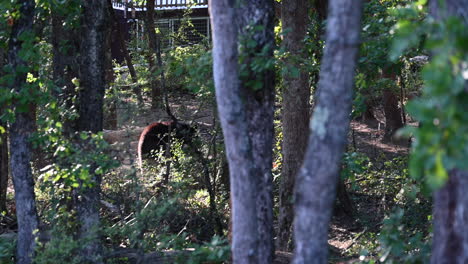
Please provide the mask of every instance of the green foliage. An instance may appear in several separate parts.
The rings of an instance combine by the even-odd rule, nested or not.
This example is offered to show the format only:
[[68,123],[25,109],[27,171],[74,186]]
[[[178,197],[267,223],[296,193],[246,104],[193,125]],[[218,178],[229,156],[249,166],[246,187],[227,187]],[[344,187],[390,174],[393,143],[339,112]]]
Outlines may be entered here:
[[[350,183],[354,192],[362,194],[356,197],[356,203],[364,207],[358,220],[364,225],[364,231],[356,236],[360,239],[359,244],[351,248],[351,252],[359,252],[361,263],[425,263],[429,260],[430,246],[430,222],[431,206],[429,201],[422,194],[420,186],[410,177],[407,167],[408,163],[407,158],[398,157],[393,159],[384,161],[378,160],[370,161],[364,154],[350,153],[345,156],[344,163],[349,169],[348,183]],[[377,203],[376,207],[367,207],[365,197],[372,197],[372,204]],[[382,226],[379,230],[375,228]]]
[[239,48],[239,66],[240,64],[239,73],[240,79],[244,82],[246,86],[255,91],[261,90],[263,87],[267,77],[265,74],[268,71],[275,69],[275,59],[273,56],[273,51],[274,47],[268,44],[262,46],[255,38],[255,34],[264,30],[264,25],[247,25],[243,33],[239,38],[240,47]]
[[208,262],[213,264],[217,263],[221,264],[222,263],[226,263],[230,258],[230,247],[226,240],[215,235],[210,242],[202,245],[195,245],[194,250],[188,258],[180,259],[177,263],[191,264],[195,264]]
[[5,235],[3,235],[0,239],[0,263],[9,264],[13,264],[14,262],[13,258],[15,254],[16,246],[16,238],[12,237],[5,237]]
[[[424,181],[431,189],[435,189],[443,185],[448,177],[448,172],[455,168],[467,169],[468,148],[464,147],[468,145],[468,117],[465,113],[468,102],[468,94],[466,90],[468,57],[468,33],[467,26],[460,20],[452,17],[437,21],[429,18],[422,23],[414,23],[404,22],[410,20],[402,20],[403,27],[397,28],[398,32],[395,42],[406,42],[404,49],[412,44],[413,32],[424,32],[427,36],[425,47],[434,54],[429,64],[424,67],[422,74],[424,88],[420,99],[408,103],[408,111],[421,123],[418,128],[410,127],[406,128],[405,133],[414,135],[415,139],[413,146],[410,165],[411,175],[416,178]],[[396,45],[395,52],[399,52],[402,48]]]
[[67,263],[73,264],[77,264],[82,263],[78,251],[85,245],[84,241],[78,241],[70,234],[70,230],[59,224],[55,224],[53,228],[50,232],[51,236],[51,240],[44,244],[39,243],[34,260],[35,264]]
[[341,178],[344,180],[348,179],[352,182],[356,180],[356,175],[362,175],[366,170],[369,165],[370,161],[368,157],[360,153],[354,152],[346,152],[343,157],[342,162],[342,168],[340,174]]
[[380,246],[380,256],[379,261],[382,263],[430,263],[430,244],[427,242],[428,238],[422,233],[418,231],[408,233],[407,229],[403,224],[405,211],[402,209],[396,209],[389,217],[384,220],[383,227],[379,236]]
[[181,86],[202,97],[214,97],[214,86],[212,74],[212,55],[210,50],[203,44],[196,44],[191,46],[181,47],[177,47],[168,51],[167,66],[168,79],[178,83]]

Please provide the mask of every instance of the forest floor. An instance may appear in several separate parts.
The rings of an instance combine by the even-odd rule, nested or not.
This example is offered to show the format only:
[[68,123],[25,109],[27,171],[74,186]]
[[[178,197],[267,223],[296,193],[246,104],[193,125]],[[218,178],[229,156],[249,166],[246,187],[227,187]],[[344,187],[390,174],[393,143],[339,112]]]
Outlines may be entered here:
[[[361,238],[366,232],[378,230],[381,226],[384,215],[382,207],[386,206],[377,198],[363,195],[362,193],[349,191],[347,195],[356,205],[352,216],[342,212],[338,209],[332,220],[329,241],[332,263],[353,263],[359,260],[355,248]],[[406,142],[393,143],[383,141],[385,120],[380,110],[375,112],[376,119],[369,121],[352,121],[350,126],[349,141],[347,149],[363,154],[373,162],[373,166],[380,167],[386,161],[399,157],[407,157],[409,146]],[[170,120],[169,116],[163,110],[153,111],[148,111],[135,117],[125,106],[121,105],[119,112],[119,130],[105,131],[106,139],[111,143],[123,141],[122,135],[127,135],[127,140],[131,140],[130,153],[135,156],[139,135],[145,126],[153,122]],[[213,109],[209,104],[199,104],[193,96],[179,95],[170,98],[172,111],[177,118],[184,122],[197,124],[197,128],[201,131],[212,129],[216,120]],[[292,257],[292,252],[277,252],[277,263],[288,263]],[[361,216],[365,216],[365,224],[361,223]]]
[[[352,190],[347,193],[355,205],[352,216],[337,209],[333,218],[328,242],[329,242],[332,263],[353,263],[358,262],[359,255],[356,251],[356,245],[366,232],[379,230],[384,216],[382,207],[386,207],[381,198],[377,198],[365,195],[361,192],[356,192]],[[149,105],[145,106],[143,111],[132,102],[123,100],[117,106],[117,129],[104,131],[104,138],[111,144],[111,148],[121,163],[123,168],[136,167],[138,139],[141,132],[149,123],[161,121],[170,121],[169,117],[163,110],[150,110]],[[348,150],[365,154],[373,162],[373,166],[382,166],[378,164],[398,157],[404,157],[408,155],[408,144],[394,144],[390,142],[383,142],[384,126],[383,118],[377,114],[377,120],[365,122],[359,121],[352,121],[349,136]],[[199,103],[194,96],[180,94],[170,97],[172,113],[181,121],[191,124],[195,124],[201,136],[214,127],[217,116],[214,116],[214,108],[208,103]],[[277,263],[289,263],[292,257],[292,252],[277,252]],[[3,218],[1,233],[9,233],[14,228],[12,219]],[[12,197],[13,189],[9,188],[10,197]]]

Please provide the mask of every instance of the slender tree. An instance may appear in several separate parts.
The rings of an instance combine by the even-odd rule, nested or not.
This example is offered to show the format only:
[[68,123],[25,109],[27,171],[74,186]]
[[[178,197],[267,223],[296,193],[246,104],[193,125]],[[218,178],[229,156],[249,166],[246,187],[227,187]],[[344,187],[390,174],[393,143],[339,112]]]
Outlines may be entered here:
[[[80,101],[78,125],[78,131],[90,131],[95,133],[103,130],[103,102],[106,83],[106,32],[108,28],[108,7],[106,1],[96,0],[82,1],[81,28],[82,26],[80,52],[80,82],[81,88],[79,96]],[[97,231],[99,226],[100,190],[101,176],[92,170],[90,172],[91,176],[90,181],[91,187],[87,186],[82,186],[78,191],[78,198],[76,202],[77,213],[80,226],[80,237],[85,241],[89,241],[83,248],[81,254],[85,263],[102,263],[102,250],[100,241]],[[96,168],[96,164],[92,164],[92,168]]]
[[110,19],[112,23],[112,36],[117,38],[118,45],[124,57],[132,80],[134,84],[133,92],[136,94],[138,103],[141,105],[143,104],[143,98],[141,88],[138,84],[138,80],[135,68],[133,64],[132,59],[129,52],[120,28],[119,23],[115,14],[112,3],[112,0],[108,0],[108,6],[110,15]]
[[[75,7],[70,8],[70,2],[66,9],[63,4],[53,4],[51,7],[51,30],[52,28],[51,40],[53,57],[52,60],[53,80],[58,89],[54,90],[54,94],[60,103],[67,109],[72,109],[76,107],[73,102],[73,98],[76,96],[75,87],[72,81],[75,78],[79,76],[79,64],[78,60],[79,56],[75,56],[79,53],[79,41],[77,37],[78,30],[69,24],[65,23],[66,16],[70,9],[74,8],[79,9]],[[76,130],[76,126],[75,121],[67,119],[64,122],[64,130],[66,134],[69,134]]]
[[327,263],[328,247],[327,243],[329,223],[335,198],[341,158],[345,146],[350,117],[356,60],[358,52],[360,37],[360,25],[362,4],[360,0],[330,0],[329,5],[329,12],[326,33],[326,44],[323,57],[317,94],[316,95],[317,101],[310,124],[310,135],[304,163],[296,179],[295,196],[295,234],[295,254],[294,263]]
[[[15,196],[18,227],[17,256],[17,263],[22,264],[32,263],[35,247],[35,231],[38,227],[38,220],[35,201],[34,186],[34,182],[31,168],[32,154],[32,149],[29,141],[35,124],[34,116],[26,110],[30,108],[19,100],[12,103],[15,108],[15,118],[10,127],[11,161],[11,170],[15,191]],[[15,93],[19,95],[25,87],[27,72],[23,70],[27,68],[27,64],[20,54],[23,50],[24,41],[26,36],[32,41],[33,21],[35,9],[35,2],[32,0],[19,0],[17,3],[19,7],[19,16],[14,22],[9,43],[8,62],[14,75],[13,89]]]
[[308,17],[308,0],[283,0],[281,7],[281,16],[283,29],[286,33],[283,38],[282,45],[289,54],[290,57],[286,63],[290,67],[296,67],[299,71],[299,76],[293,76],[286,74],[283,77],[283,99],[282,120],[283,134],[282,153],[283,159],[281,176],[277,247],[280,250],[286,251],[290,249],[291,229],[293,218],[293,199],[294,179],[302,164],[305,151],[307,144],[307,136],[310,107],[309,103],[310,97],[309,77],[308,73],[305,69],[301,68],[300,59],[304,57],[304,39],[307,33]]
[[145,22],[146,30],[148,41],[148,50],[147,57],[149,66],[150,74],[151,97],[152,103],[152,108],[156,109],[157,107],[162,105],[161,94],[161,89],[159,89],[156,77],[157,76],[156,72],[157,68],[156,64],[155,55],[158,49],[158,41],[157,36],[155,30],[155,0],[147,0],[146,5],[146,17]]
[[[468,233],[466,229],[468,222],[467,212],[468,204],[468,171],[456,168],[449,172],[448,182],[434,194],[434,206],[433,210],[434,220],[434,235],[433,239],[431,263],[466,263],[468,260],[468,252],[465,250],[468,246]],[[446,0],[442,6],[440,1],[430,1],[429,5],[431,15],[440,21],[450,16],[454,16],[460,18],[468,29],[468,1],[464,0]],[[465,96],[468,92],[468,81],[465,77]]]
[[273,69],[267,68],[256,71],[251,67],[261,59],[271,60],[273,52],[273,0],[250,0],[237,3],[231,0],[210,1],[210,10],[213,28],[213,65],[217,104],[224,136],[229,164],[232,207],[232,250],[234,263],[271,263],[273,259],[272,218],[272,180],[271,173],[272,157],[274,78]]

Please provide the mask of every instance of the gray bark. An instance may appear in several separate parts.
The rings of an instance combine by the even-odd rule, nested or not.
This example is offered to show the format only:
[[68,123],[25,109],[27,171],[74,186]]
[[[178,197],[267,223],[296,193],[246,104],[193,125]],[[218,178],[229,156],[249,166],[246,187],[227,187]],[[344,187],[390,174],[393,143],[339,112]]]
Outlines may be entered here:
[[[242,79],[241,84],[241,91],[244,95],[246,104],[248,127],[249,134],[252,144],[252,152],[255,171],[251,177],[258,178],[256,203],[258,236],[259,240],[258,251],[258,259],[256,263],[272,263],[274,255],[273,226],[273,198],[272,191],[273,187],[272,180],[272,155],[274,131],[273,123],[274,113],[274,92],[275,74],[272,69],[259,72],[251,73],[248,79]],[[244,54],[239,54],[247,58],[246,65],[256,58],[254,53],[260,53],[266,46],[268,49],[267,53],[263,55],[273,59],[274,41],[274,5],[273,0],[249,0],[240,2],[237,18],[240,22],[239,27],[239,36],[242,40],[248,36],[255,41],[256,45],[248,50],[243,50]],[[255,80],[262,83],[262,87],[255,90],[248,86],[248,81]],[[254,28],[253,32],[247,28]]]
[[[468,263],[468,232],[465,231],[468,224],[468,214],[467,210],[468,206],[468,171],[464,171],[457,169],[453,169],[449,174],[449,179],[445,186],[435,192],[433,212],[434,218],[434,233],[432,247],[431,263],[443,264],[447,263]],[[438,1],[432,0],[429,4],[430,13],[437,19],[445,18],[449,16],[456,16],[462,19],[462,20],[468,26],[468,1],[464,0],[445,0],[445,7],[441,7]],[[465,81],[465,87],[468,87],[468,81]]]
[[[231,186],[233,234],[232,250],[234,263],[272,263],[274,248],[273,241],[273,219],[272,176],[271,172],[272,160],[274,90],[274,73],[271,69],[260,72],[250,72],[248,77],[239,82],[238,43],[241,38],[251,37],[255,45],[244,50],[242,55],[248,68],[257,53],[267,50],[264,56],[272,58],[274,42],[273,25],[273,0],[250,0],[235,4],[234,1],[210,2],[210,9],[212,17],[214,46],[213,51],[215,84],[217,93],[217,101],[224,135],[231,174]],[[261,82],[261,86],[256,90],[248,86],[249,81]]]
[[360,24],[362,4],[361,0],[330,0],[329,13],[326,34],[326,42],[317,94],[317,102],[310,126],[311,133],[303,165],[296,179],[295,196],[295,218],[294,223],[295,251],[294,263],[327,263],[328,247],[327,243],[329,224],[336,193],[336,185],[338,180],[340,164],[346,141],[346,137],[349,125],[352,100],[352,90],[354,83],[354,76],[360,38]]
[[[34,182],[31,168],[32,154],[32,149],[29,141],[35,124],[34,115],[27,112],[21,112],[17,109],[15,116],[15,121],[10,125],[11,167],[11,171],[15,192],[15,196],[18,227],[17,254],[17,264],[31,264],[36,244],[34,232],[38,227],[38,220],[35,201],[34,186]],[[19,17],[14,23],[9,44],[8,61],[15,75],[13,86],[15,93],[19,93],[26,80],[26,73],[23,71],[19,71],[19,68],[27,66],[26,62],[21,59],[19,55],[21,50],[22,42],[19,37],[23,32],[33,31],[33,20],[35,8],[35,2],[32,0],[21,0],[17,2],[20,7]],[[19,102],[14,102],[14,107],[19,107]]]
[[[78,122],[78,130],[83,131],[99,132],[103,129],[103,102],[106,83],[106,31],[108,28],[108,9],[106,1],[94,0],[88,1],[83,1],[82,12],[82,27],[80,51],[81,56],[80,69],[80,80],[81,84],[80,97],[80,114]],[[100,186],[101,180],[99,175],[92,175],[91,180],[94,186],[90,187],[83,187],[77,191],[78,193],[76,205],[77,211],[77,216],[80,223],[80,238],[89,241],[83,247],[80,253],[85,263],[102,263],[102,254],[101,243],[98,235],[99,227]]]
[[468,213],[466,209],[468,206],[468,196],[466,191],[468,187],[468,171],[453,170],[450,174],[449,179],[445,186],[436,192],[434,196],[434,235],[433,239],[431,263],[443,264],[468,263],[468,253],[466,249],[468,246],[468,232],[465,231],[468,223]]
[[283,28],[288,33],[284,35],[282,45],[292,58],[287,61],[288,66],[297,68],[301,71],[299,77],[296,77],[287,75],[283,76],[283,101],[282,120],[283,134],[282,153],[283,157],[280,190],[277,248],[283,251],[290,251],[291,229],[294,214],[293,209],[293,199],[294,179],[302,164],[307,143],[308,124],[310,107],[309,103],[310,95],[310,89],[308,79],[308,72],[300,67],[302,66],[296,60],[304,57],[304,39],[307,33],[308,17],[308,0],[284,0],[282,3],[282,24]]

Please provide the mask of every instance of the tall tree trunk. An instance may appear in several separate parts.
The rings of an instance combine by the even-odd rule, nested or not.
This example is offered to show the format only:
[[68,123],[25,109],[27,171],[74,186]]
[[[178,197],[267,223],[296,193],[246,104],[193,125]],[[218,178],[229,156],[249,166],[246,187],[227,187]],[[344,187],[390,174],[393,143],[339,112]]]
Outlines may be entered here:
[[[79,131],[90,131],[95,133],[101,131],[103,127],[103,102],[106,83],[106,31],[108,28],[108,11],[107,2],[98,0],[91,0],[87,1],[83,1],[82,14],[82,27],[80,51],[81,56],[80,79],[82,89],[80,91],[80,115],[78,121],[78,127]],[[91,177],[92,187],[86,187],[82,186],[78,191],[78,197],[76,206],[78,219],[80,223],[80,238],[90,241],[83,248],[81,254],[85,263],[102,263],[102,251],[100,239],[97,233],[99,226],[100,191],[101,175],[95,174],[91,169]],[[96,168],[96,163],[91,166]]]
[[[22,264],[32,263],[36,244],[34,232],[38,227],[38,220],[35,201],[34,187],[34,183],[31,166],[32,156],[32,149],[29,140],[34,129],[35,121],[32,114],[27,112],[21,112],[18,108],[24,108],[19,101],[15,101],[13,106],[16,107],[15,120],[10,127],[11,161],[11,172],[14,184],[18,229],[17,254],[17,263]],[[9,44],[8,61],[15,76],[13,86],[15,93],[20,93],[26,81],[26,72],[20,68],[28,67],[26,63],[20,56],[23,42],[19,36],[25,32],[32,32],[33,28],[33,20],[35,9],[35,2],[32,0],[19,0],[17,2],[20,7],[18,19],[14,23]]]
[[[435,192],[433,213],[434,217],[434,232],[432,250],[431,263],[443,264],[447,263],[466,263],[468,260],[468,253],[465,248],[468,248],[468,233],[465,231],[468,224],[467,210],[468,206],[468,170],[453,169],[449,174],[449,179],[445,186]],[[430,1],[429,4],[430,13],[437,19],[447,18],[449,16],[458,16],[468,27],[468,3],[464,0],[446,0],[445,5],[441,6],[439,1]],[[465,78],[465,90],[468,94],[468,82]]]
[[155,0],[147,0],[146,7],[147,10],[146,15],[145,24],[146,22],[146,31],[148,39],[148,52],[147,56],[149,65],[150,75],[151,97],[152,102],[151,103],[153,109],[155,109],[162,105],[161,95],[161,91],[158,86],[156,72],[155,53],[158,49],[156,32],[155,31],[155,18],[154,20],[155,12]]
[[121,51],[124,57],[132,80],[134,84],[133,92],[136,94],[137,98],[138,104],[142,105],[144,103],[141,88],[139,84],[138,85],[138,80],[136,72],[129,52],[123,36],[119,26],[119,23],[116,16],[115,17],[115,12],[112,5],[112,0],[108,0],[108,6],[110,15],[110,19],[112,23],[112,35],[117,38],[118,44]]
[[[241,90],[244,94],[246,104],[248,129],[252,144],[252,151],[255,173],[251,177],[258,178],[257,194],[256,201],[258,237],[259,239],[257,263],[272,263],[274,255],[273,205],[272,160],[274,129],[273,125],[274,113],[274,102],[275,76],[274,69],[266,69],[260,72],[253,70],[249,64],[258,59],[259,53],[262,59],[273,59],[274,43],[274,5],[273,0],[249,0],[242,2],[237,16],[240,21],[239,28],[240,44],[244,46],[240,55],[247,60],[243,62],[248,67],[249,75],[247,79],[242,78],[241,85]],[[261,83],[261,87],[254,87],[248,83],[253,81]],[[255,46],[249,46],[248,42],[255,41]]]
[[293,211],[293,199],[294,179],[302,164],[307,143],[307,136],[309,115],[310,107],[309,103],[310,95],[309,78],[308,73],[305,69],[301,69],[300,63],[297,63],[298,58],[304,58],[304,39],[307,33],[308,17],[308,0],[284,0],[281,7],[282,13],[281,17],[283,29],[289,32],[284,36],[282,44],[286,51],[288,51],[291,57],[287,62],[288,66],[298,68],[301,74],[297,77],[286,74],[283,77],[283,102],[282,117],[283,137],[282,152],[283,158],[281,175],[278,228],[277,245],[277,249],[289,252],[291,243],[291,228],[294,214]]
[[[74,29],[70,28],[65,28],[64,23],[65,18],[60,7],[53,5],[51,6],[52,33],[51,39],[53,50],[53,56],[52,64],[53,72],[53,78],[55,85],[61,90],[55,90],[53,93],[57,98],[60,104],[67,109],[73,109],[75,106],[72,99],[76,96],[75,87],[72,81],[75,78],[79,76],[76,55],[79,51],[79,45],[76,39],[76,33]],[[65,134],[69,135],[76,130],[76,121],[68,119],[63,120]]]
[[212,24],[213,48],[213,71],[218,109],[224,137],[229,165],[232,206],[232,254],[234,263],[256,263],[257,258],[258,236],[256,213],[256,195],[258,182],[256,177],[252,177],[254,170],[252,151],[252,144],[248,132],[247,114],[245,110],[245,104],[241,94],[239,75],[238,54],[237,49],[238,31],[233,0],[210,0],[210,11]]
[[[8,133],[4,132],[6,133],[0,134],[0,211],[6,211],[6,200],[8,183],[9,171],[9,163],[8,140]],[[0,127],[7,129],[6,123],[0,121]]]
[[[268,0],[251,0],[242,2],[237,10],[235,1],[225,0],[210,1],[210,10],[213,28],[213,65],[217,104],[224,136],[229,164],[232,207],[232,251],[234,263],[271,263],[273,254],[272,226],[271,161],[273,130],[273,93],[274,75],[272,71],[268,70],[255,74],[249,71],[249,80],[239,80],[238,47],[239,33],[247,42],[255,41],[255,46],[241,54],[247,63],[255,59],[252,55],[266,49],[265,57],[271,58],[273,50],[273,2]],[[247,81],[261,82],[261,86],[257,91],[247,85]]]
[[311,132],[303,166],[300,171],[296,180],[295,195],[295,254],[294,263],[327,263],[328,247],[327,243],[329,224],[336,193],[336,187],[339,176],[340,163],[346,142],[347,131],[349,126],[356,61],[359,47],[360,35],[360,22],[363,3],[359,0],[331,0],[330,2],[325,47],[317,93],[317,102],[313,116],[310,123]]

